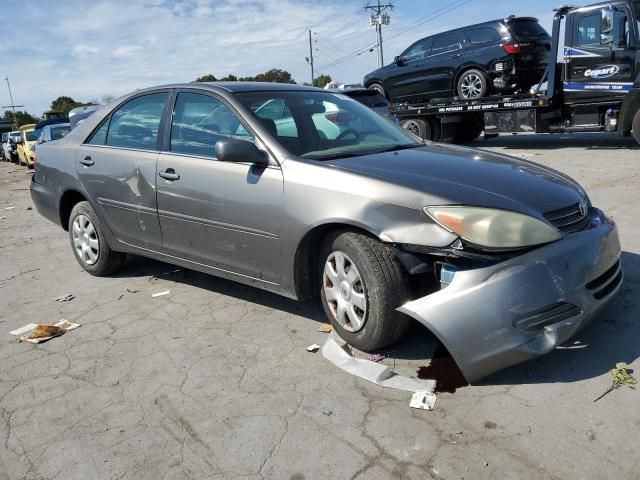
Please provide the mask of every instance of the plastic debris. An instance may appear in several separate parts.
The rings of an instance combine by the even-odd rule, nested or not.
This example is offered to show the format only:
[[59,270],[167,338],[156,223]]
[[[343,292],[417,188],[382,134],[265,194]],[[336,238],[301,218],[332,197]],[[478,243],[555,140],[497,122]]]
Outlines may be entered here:
[[433,380],[423,380],[416,378],[403,376],[395,373],[388,367],[384,365],[363,359],[356,358],[345,348],[339,345],[331,334],[322,349],[323,356],[332,363],[346,372],[376,384],[382,387],[396,389],[413,393],[417,391],[432,393],[437,383]]
[[437,397],[434,393],[427,391],[418,391],[413,394],[410,403],[411,408],[426,410],[431,411],[434,409]]
[[635,390],[637,384],[637,380],[630,374],[631,370],[627,368],[628,366],[625,362],[620,362],[615,365],[615,368],[610,370],[610,372],[613,378],[611,387],[601,395],[593,401],[595,403],[609,393],[625,385]]
[[1,209],[0,210],[2,211],[11,210],[16,208],[16,206],[8,206],[10,207],[5,207]]
[[369,357],[369,361],[375,362],[379,362],[383,360],[385,358],[383,355],[379,354],[371,354]]
[[32,323],[18,329],[14,330],[8,333],[16,336],[21,335],[20,340],[36,344],[44,342],[69,331],[80,327],[80,324],[70,322],[66,320],[62,320],[55,325],[39,324]]
[[76,298],[75,297],[73,294],[69,293],[67,293],[54,298],[54,300],[60,303],[66,303],[71,301]]
[[331,333],[332,331],[332,326],[329,324],[321,324],[317,331],[323,333]]
[[307,351],[313,353],[317,352],[320,348],[320,346],[316,344],[312,344],[306,348]]
[[170,290],[165,290],[167,291],[164,291],[152,294],[153,299],[154,298],[167,295],[170,294]]

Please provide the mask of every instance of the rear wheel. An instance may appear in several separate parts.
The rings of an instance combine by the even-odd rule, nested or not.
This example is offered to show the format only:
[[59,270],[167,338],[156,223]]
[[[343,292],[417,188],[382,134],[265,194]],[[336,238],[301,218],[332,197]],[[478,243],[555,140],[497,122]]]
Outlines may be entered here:
[[359,349],[366,351],[378,350],[399,340],[404,336],[411,320],[395,310],[410,299],[410,289],[408,276],[391,249],[384,244],[363,234],[351,231],[338,231],[329,236],[322,245],[320,257],[321,298],[324,309],[334,329],[346,342]]
[[369,85],[368,89],[373,90],[378,92],[386,98],[387,98],[387,96],[384,87],[379,83],[373,83]]
[[424,139],[435,141],[439,140],[440,136],[440,131],[438,121],[431,119],[407,119],[401,120],[400,124],[403,128],[417,136]]
[[488,80],[484,72],[476,69],[472,69],[463,73],[459,79],[457,85],[457,92],[459,97],[464,100],[470,100],[485,97],[488,90]]
[[124,253],[112,251],[106,240],[100,221],[88,202],[83,201],[76,204],[72,210],[69,219],[69,233],[72,249],[77,260],[84,269],[91,274],[98,276],[107,275],[116,271],[123,265],[126,257]]
[[633,136],[638,144],[640,144],[640,109],[636,114],[633,121],[632,128],[632,132]]

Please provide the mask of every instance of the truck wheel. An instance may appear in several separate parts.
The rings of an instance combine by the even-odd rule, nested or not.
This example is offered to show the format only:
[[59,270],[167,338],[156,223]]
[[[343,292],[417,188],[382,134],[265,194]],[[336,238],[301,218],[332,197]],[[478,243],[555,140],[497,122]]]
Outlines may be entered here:
[[346,230],[333,232],[323,243],[320,254],[321,299],[325,312],[337,334],[352,346],[364,351],[378,350],[401,339],[408,328],[411,319],[395,310],[410,299],[410,288],[407,274],[391,249],[379,241],[362,234]]
[[486,75],[481,71],[474,68],[463,73],[459,79],[457,85],[457,92],[460,99],[469,100],[485,97],[488,90],[488,81]]
[[440,139],[440,131],[438,121],[430,119],[407,119],[399,121],[401,126],[408,131],[419,137],[427,140],[436,141]]
[[640,144],[640,109],[635,115],[632,126],[632,132],[633,136],[638,144]]
[[383,86],[379,83],[373,83],[369,85],[368,89],[377,91],[378,92],[383,96],[386,98],[387,98],[387,96]]
[[88,202],[84,201],[76,204],[70,214],[68,227],[72,249],[77,260],[84,269],[91,274],[97,276],[107,275],[116,271],[123,265],[126,257],[124,253],[113,251],[109,246],[104,235],[100,221]]

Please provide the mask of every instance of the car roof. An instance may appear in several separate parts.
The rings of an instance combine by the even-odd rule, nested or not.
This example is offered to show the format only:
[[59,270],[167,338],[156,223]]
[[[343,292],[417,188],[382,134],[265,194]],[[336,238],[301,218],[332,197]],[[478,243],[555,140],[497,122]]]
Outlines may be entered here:
[[36,124],[26,124],[28,125],[24,125],[20,127],[19,128],[19,129],[21,132],[24,131],[31,129],[35,129],[34,128]]
[[264,82],[192,82],[190,83],[181,83],[162,85],[143,89],[131,93],[137,93],[151,91],[165,88],[185,88],[183,89],[194,88],[208,90],[219,92],[235,93],[248,92],[277,91],[324,91],[318,88],[304,85]]
[[498,19],[461,27],[433,34],[425,38],[435,37],[444,34],[456,32],[461,32],[470,29],[487,26],[494,26],[497,24],[507,24],[511,22],[524,21],[539,22],[538,18],[532,17],[524,17],[510,16],[510,17]]

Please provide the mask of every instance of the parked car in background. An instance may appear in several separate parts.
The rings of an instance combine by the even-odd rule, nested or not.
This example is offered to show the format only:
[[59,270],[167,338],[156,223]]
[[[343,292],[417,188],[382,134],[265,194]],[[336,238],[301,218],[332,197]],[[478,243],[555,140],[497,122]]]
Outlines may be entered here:
[[[126,252],[152,257],[299,299],[318,296],[335,331],[354,347],[371,352],[403,338],[412,317],[430,329],[449,351],[469,382],[521,361],[547,353],[579,331],[611,300],[622,284],[621,252],[615,223],[591,203],[585,191],[568,176],[528,161],[496,153],[424,142],[359,103],[338,94],[308,87],[275,83],[229,82],[169,85],[137,91],[95,113],[61,140],[42,144],[31,185],[31,195],[38,212],[68,231],[70,246],[78,263],[91,275],[106,275],[123,266]],[[338,135],[326,112],[350,119],[349,128]],[[287,118],[287,129],[279,130],[274,117]]]
[[71,128],[75,128],[75,126],[83,121],[91,115],[101,107],[98,105],[85,105],[87,106],[78,107],[71,110],[68,115],[69,121]]
[[71,123],[57,123],[59,124],[47,125],[43,127],[37,140],[36,141],[36,145],[60,139],[67,135],[71,130]]
[[438,98],[458,97],[466,101],[484,97],[493,92],[502,93],[524,92],[541,80],[549,61],[551,38],[535,17],[510,17],[506,19],[487,22],[457,29],[421,39],[410,46],[390,64],[364,76],[364,86],[378,91],[394,102],[418,102]]
[[17,162],[17,152],[16,141],[20,138],[21,132],[19,131],[6,132],[6,139],[4,134],[3,134],[1,147],[3,152],[4,160],[10,162]]
[[38,138],[31,148],[33,152],[33,160],[35,164],[37,161],[37,152],[38,146],[44,143],[61,139],[69,133],[72,127],[70,123],[57,123],[55,124],[45,125],[41,130]]
[[30,168],[33,168],[34,164],[34,153],[31,147],[35,144],[40,132],[35,129],[35,124],[29,124],[20,127],[21,136],[17,145],[17,151],[20,164],[25,165]]
[[357,101],[370,108],[377,113],[395,122],[394,116],[390,112],[390,102],[378,91],[360,87],[345,87],[343,88],[330,89],[328,90],[343,94]]

